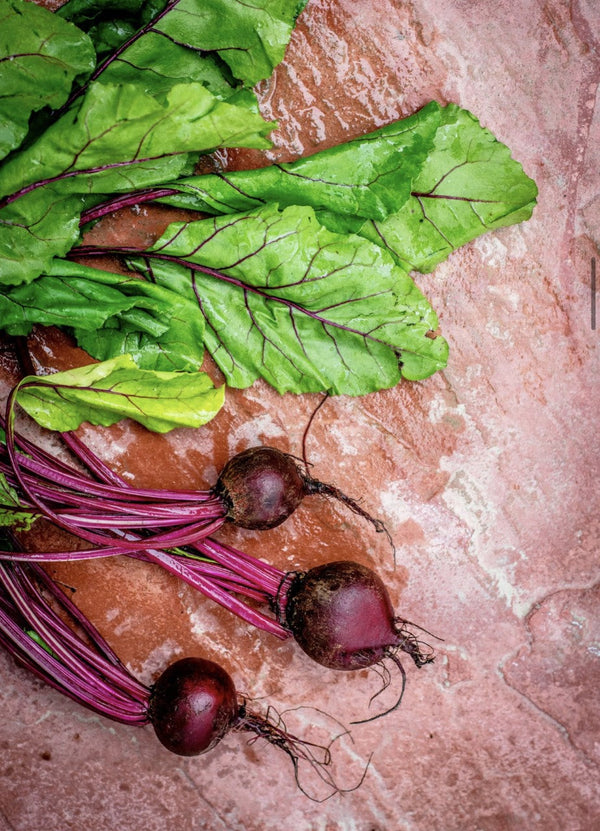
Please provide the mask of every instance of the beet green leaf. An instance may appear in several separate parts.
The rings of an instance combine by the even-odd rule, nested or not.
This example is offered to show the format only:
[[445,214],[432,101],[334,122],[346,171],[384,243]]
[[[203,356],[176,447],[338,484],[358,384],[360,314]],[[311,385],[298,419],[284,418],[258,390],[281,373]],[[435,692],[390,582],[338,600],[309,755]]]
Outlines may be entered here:
[[[102,73],[110,83],[132,81],[132,73],[145,76],[144,81],[154,93],[164,88],[165,79],[199,80],[204,73],[220,86],[228,78],[231,88],[242,84],[250,87],[270,76],[275,66],[282,60],[297,18],[308,0],[255,0],[251,4],[232,0],[172,0],[147,3],[85,0],[72,0],[58,12],[89,32],[99,53],[115,54]],[[218,80],[214,74],[216,67],[222,78]]]
[[27,335],[35,323],[58,326],[73,332],[79,345],[100,361],[125,353],[130,354],[140,367],[159,371],[198,370],[204,358],[204,318],[199,312],[196,298],[189,292],[181,293],[178,284],[174,288],[144,280],[133,274],[116,274],[69,261],[56,259],[47,274],[28,284],[15,287],[0,295],[0,317],[8,334]]
[[216,52],[229,67],[234,77],[251,86],[270,76],[274,68],[282,59],[297,17],[308,0],[255,0],[251,3],[225,0],[172,0],[172,10],[154,26],[154,30],[177,43],[184,43],[199,52]]
[[[79,195],[59,193],[52,185],[38,190],[33,190],[0,210],[0,290],[3,285],[13,285],[30,281],[50,267],[54,256],[64,256],[78,240],[80,235],[79,216],[82,209],[82,199]],[[9,321],[0,313],[0,322],[3,327]]]
[[483,128],[472,114],[451,104],[443,110],[441,123],[437,130],[433,149],[426,162],[412,181],[410,198],[399,210],[381,222],[374,218],[364,226],[360,233],[387,247],[400,261],[422,272],[429,272],[457,248],[488,231],[524,221],[530,218],[536,202],[537,188],[534,181],[525,175],[520,164],[512,159],[509,148],[495,139],[489,131]]
[[166,432],[178,426],[198,427],[213,418],[222,406],[224,395],[224,387],[215,388],[210,378],[204,373],[155,372],[140,370],[129,355],[123,355],[111,360],[45,376],[28,376],[19,383],[16,394],[19,405],[42,426],[52,430],[63,431],[75,430],[83,422],[107,426],[128,417],[156,432]]
[[293,162],[258,169],[184,178],[171,185],[181,193],[164,199],[167,203],[217,214],[234,213],[273,201],[283,205],[300,204],[314,207],[321,222],[334,231],[359,233],[387,249],[403,267],[427,272],[461,245],[490,230],[530,218],[537,195],[536,185],[511,157],[510,150],[481,125],[471,113],[453,104],[442,107],[433,101],[416,114],[363,137]]
[[[30,281],[49,268],[52,256],[63,256],[76,239],[74,231],[83,207],[82,198],[95,198],[152,187],[191,172],[198,155],[220,147],[269,148],[268,135],[273,127],[261,117],[251,85],[268,76],[283,56],[296,19],[305,3],[297,0],[259,0],[250,5],[226,0],[172,0],[147,3],[75,0],[56,15],[22,0],[0,0],[0,79],[4,82],[0,116],[7,110],[0,133],[0,151],[14,150],[0,169],[0,284],[11,286]],[[44,119],[26,136],[30,112],[44,107]],[[68,19],[89,29],[89,36]],[[67,194],[78,194],[77,200],[65,198]]]
[[382,248],[356,236],[334,234],[320,224],[311,208],[294,205],[281,211],[274,205],[253,212],[171,225],[155,245],[131,263],[150,280],[196,303],[196,316],[204,320],[204,344],[225,375],[228,386],[247,387],[260,377],[281,392],[303,392],[327,390],[337,394],[360,395],[397,384],[401,376],[413,379],[426,377],[446,365],[447,343],[434,335],[438,322],[433,310],[407,273]]
[[57,109],[67,100],[73,81],[77,76],[91,73],[95,64],[95,52],[87,35],[74,26],[34,3],[17,0],[0,0],[0,159],[20,145],[27,132],[31,113],[47,107]]
[[0,284],[12,285],[35,278],[53,255],[62,256],[74,242],[74,233],[82,207],[81,200],[66,199],[67,194],[113,193],[156,184],[179,174],[190,165],[190,153],[202,152],[217,146],[268,147],[266,135],[270,128],[259,115],[215,98],[200,84],[178,85],[172,88],[164,104],[133,86],[114,86],[93,84],[77,109],[70,110],[28,148],[11,156],[0,169],[0,236]]
[[254,208],[269,202],[275,202],[282,207],[292,205],[310,205],[317,211],[339,214],[344,217],[381,220],[396,212],[410,197],[412,180],[425,163],[432,149],[440,115],[440,106],[433,101],[416,114],[366,135],[287,164],[276,164],[255,170],[227,172],[183,178],[171,185],[180,193],[164,199],[168,204],[200,210],[212,214],[235,213]]
[[153,185],[181,172],[189,163],[187,154],[201,152],[220,146],[269,147],[269,143],[265,136],[272,128],[260,116],[216,99],[201,84],[182,84],[172,87],[164,103],[142,92],[134,85],[116,86],[93,83],[77,109],[69,111],[46,131],[34,144],[8,159],[0,170],[0,195],[14,198],[28,188],[36,189],[51,181],[64,192],[109,193]]
[[[271,204],[261,210],[171,225],[155,245],[139,255],[127,249],[109,249],[125,258],[143,277],[113,274],[68,261],[55,260],[50,273],[25,286],[7,291],[3,312],[15,333],[27,331],[34,321],[70,326],[79,344],[100,361],[128,351],[140,366],[155,369],[198,369],[205,346],[223,372],[229,386],[245,388],[261,377],[281,392],[330,391],[337,394],[359,395],[395,385],[402,376],[411,379],[425,378],[446,365],[448,344],[437,334],[437,316],[405,270],[398,266],[384,249],[358,236],[335,234],[320,224],[312,208],[294,205],[282,211]],[[48,300],[54,295],[60,299],[61,310],[48,311]],[[100,253],[106,249],[77,248],[77,254]]]

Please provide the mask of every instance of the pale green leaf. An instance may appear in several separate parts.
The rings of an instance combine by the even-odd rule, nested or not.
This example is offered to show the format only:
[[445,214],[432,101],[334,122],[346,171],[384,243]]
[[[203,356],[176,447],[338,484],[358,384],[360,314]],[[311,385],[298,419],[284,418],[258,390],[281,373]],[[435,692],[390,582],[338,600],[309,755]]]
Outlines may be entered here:
[[153,431],[163,433],[180,426],[197,427],[212,419],[222,406],[224,398],[224,386],[216,388],[204,372],[158,372],[139,369],[130,356],[123,355],[108,361],[89,365],[47,376],[26,377],[18,386],[17,399],[20,406],[43,427],[58,431],[74,430],[84,422],[106,426],[128,417]]

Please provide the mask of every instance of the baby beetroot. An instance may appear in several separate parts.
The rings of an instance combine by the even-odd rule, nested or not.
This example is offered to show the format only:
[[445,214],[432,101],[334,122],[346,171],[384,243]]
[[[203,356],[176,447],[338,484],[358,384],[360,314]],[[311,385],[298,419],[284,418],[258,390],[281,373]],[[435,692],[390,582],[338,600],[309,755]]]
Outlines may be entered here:
[[225,505],[227,519],[237,526],[248,529],[265,530],[278,526],[293,513],[306,496],[318,494],[341,501],[354,512],[371,522],[378,532],[387,532],[383,523],[370,515],[354,500],[334,486],[312,478],[302,471],[294,457],[275,448],[267,446],[255,446],[239,453],[228,461],[221,473],[213,492]]
[[270,708],[266,717],[248,710],[244,699],[238,697],[232,678],[220,665],[204,658],[188,657],[177,661],[166,668],[151,688],[148,701],[147,715],[159,740],[169,751],[182,756],[200,755],[214,748],[229,731],[254,733],[250,741],[261,738],[285,752],[292,762],[298,787],[308,796],[299,779],[299,762],[307,764],[330,789],[329,794],[340,791],[327,769],[331,762],[330,748],[305,741],[288,732],[281,718]]
[[221,472],[214,492],[222,498],[227,509],[227,518],[237,526],[249,529],[262,530],[275,527],[280,524],[294,511],[309,492],[308,485],[292,456],[268,446],[256,446],[240,453],[230,459]]
[[214,747],[239,719],[239,707],[235,687],[229,674],[218,664],[203,658],[190,657],[174,662],[164,671],[152,688],[149,701],[148,713],[158,739],[171,752],[184,756],[200,755]]

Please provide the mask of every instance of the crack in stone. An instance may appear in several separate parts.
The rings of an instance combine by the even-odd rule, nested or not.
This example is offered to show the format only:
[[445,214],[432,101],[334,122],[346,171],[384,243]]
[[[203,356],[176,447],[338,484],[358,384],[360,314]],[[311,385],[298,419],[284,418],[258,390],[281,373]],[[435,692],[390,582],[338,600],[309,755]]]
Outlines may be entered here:
[[[577,217],[581,215],[582,210],[578,203],[579,188],[578,186],[585,168],[586,154],[595,113],[595,103],[600,83],[600,56],[598,52],[598,41],[593,37],[591,27],[581,13],[575,17],[572,13],[571,22],[573,32],[586,52],[579,85],[577,107],[576,141],[575,151],[572,155],[572,163],[568,172],[571,184],[569,191],[567,212],[563,242],[563,250],[568,252],[575,235]],[[567,269],[568,258],[563,258],[563,279],[570,285]]]
[[9,819],[5,811],[0,809],[0,816],[4,822],[5,822],[7,831],[17,831],[16,827],[13,824]]
[[504,658],[499,661],[497,670],[504,684],[523,699],[537,712],[550,722],[555,727],[578,757],[587,765],[596,769],[599,767],[597,761],[589,756],[573,739],[568,727],[558,718],[531,697],[529,693],[521,689],[506,676],[505,668],[510,661],[518,659],[526,649],[531,656],[534,652],[537,638],[532,632],[530,623],[532,616],[538,612],[551,600],[561,594],[576,593],[586,593],[600,588],[600,580],[595,579],[585,586],[578,585],[562,586],[548,592],[541,598],[533,603],[523,622],[526,637],[526,641]]
[[195,794],[205,803],[208,808],[219,821],[222,825],[222,831],[235,831],[234,827],[225,822],[222,816],[220,816],[219,812],[208,798],[204,794],[198,785],[185,767],[180,766],[176,769],[182,778],[192,789]]
[[579,756],[585,764],[595,768],[598,767],[597,763],[591,758],[574,742],[568,729],[562,722],[546,710],[526,693],[517,687],[508,680],[504,672],[502,664],[514,657],[514,653],[498,666],[498,672],[505,685],[528,703],[536,712],[540,714],[554,726],[577,756]]

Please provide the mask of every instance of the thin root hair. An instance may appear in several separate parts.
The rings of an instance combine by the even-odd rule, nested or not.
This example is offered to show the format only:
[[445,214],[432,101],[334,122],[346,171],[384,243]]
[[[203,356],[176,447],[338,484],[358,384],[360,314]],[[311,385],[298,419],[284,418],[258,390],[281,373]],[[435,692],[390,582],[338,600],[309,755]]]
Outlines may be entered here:
[[334,736],[327,746],[329,748],[339,739],[348,736],[352,742],[354,741],[351,732],[339,719],[327,712],[313,705],[299,705],[296,707],[290,707],[281,711],[280,715],[282,719],[288,713],[293,713],[305,710],[310,710],[316,713],[335,724],[339,728],[341,732]]
[[[390,650],[385,656],[395,663],[400,672],[402,680],[400,694],[396,702],[390,707],[382,712],[365,719],[353,721],[351,724],[363,724],[371,722],[383,717],[396,710],[400,705],[404,695],[407,679],[405,670],[401,662],[393,650]],[[391,682],[391,674],[386,667],[385,674],[382,670],[378,670],[383,680],[383,686],[375,695],[371,697],[369,704],[389,686]]]
[[409,630],[408,626],[413,626],[428,634],[432,634],[421,628],[401,618],[394,618],[395,630],[399,640],[393,650],[402,650],[411,656],[415,664],[419,668],[434,661],[435,657],[435,653],[433,647],[428,643],[417,638],[415,634]]
[[371,523],[377,532],[385,534],[392,550],[394,565],[396,560],[396,549],[391,535],[383,521],[374,517],[365,509],[360,505],[359,501],[347,495],[334,485],[324,483],[307,476],[305,479],[305,486],[308,494],[318,494],[335,499],[343,504],[356,514]]
[[330,392],[326,392],[313,410],[308,421],[303,433],[302,442],[302,458],[304,465],[307,478],[309,476],[308,472],[310,466],[308,461],[306,448],[308,435],[313,422],[318,412],[330,396]]
[[[302,739],[288,731],[282,714],[270,705],[264,716],[248,712],[244,701],[241,706],[237,724],[234,729],[240,731],[250,731],[255,734],[248,739],[248,743],[252,744],[261,738],[284,751],[291,760],[297,787],[310,800],[317,803],[323,802],[335,795],[349,792],[358,788],[364,780],[370,761],[370,757],[358,783],[348,788],[342,788],[335,780],[330,768],[332,761],[331,747],[342,735],[346,735],[350,732],[334,718],[335,723],[343,728],[343,732],[335,735],[327,745],[323,745]],[[309,792],[302,782],[301,763],[305,763],[329,789],[329,793],[321,797]],[[304,708],[296,707],[283,712],[291,712]],[[323,712],[314,707],[317,712]]]
[[396,563],[396,549],[391,535],[384,523],[380,520],[373,517],[355,500],[345,494],[333,485],[326,484],[312,478],[309,473],[310,464],[308,460],[306,447],[308,435],[314,420],[320,409],[331,396],[331,393],[327,390],[311,413],[303,434],[302,441],[302,459],[305,469],[304,478],[307,494],[320,494],[334,498],[346,505],[353,512],[370,522],[375,528],[378,533],[385,533],[392,549],[394,564]]

